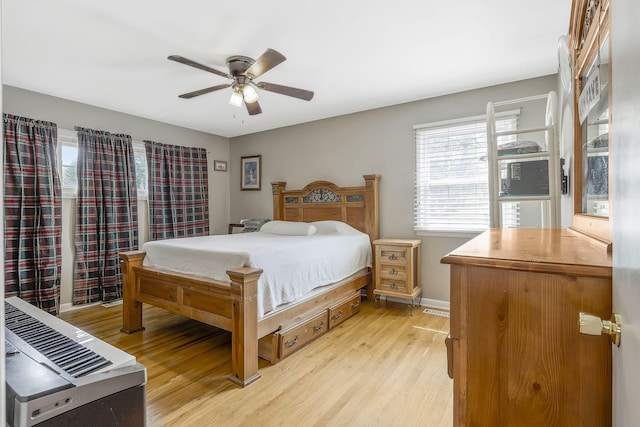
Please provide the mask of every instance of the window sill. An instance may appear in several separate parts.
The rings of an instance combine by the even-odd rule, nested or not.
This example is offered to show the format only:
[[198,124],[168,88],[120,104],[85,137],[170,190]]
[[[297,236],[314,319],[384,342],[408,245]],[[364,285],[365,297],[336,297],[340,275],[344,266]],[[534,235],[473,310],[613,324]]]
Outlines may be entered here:
[[415,231],[417,236],[426,237],[433,237],[456,238],[469,239],[477,236],[484,231],[470,232],[472,231]]

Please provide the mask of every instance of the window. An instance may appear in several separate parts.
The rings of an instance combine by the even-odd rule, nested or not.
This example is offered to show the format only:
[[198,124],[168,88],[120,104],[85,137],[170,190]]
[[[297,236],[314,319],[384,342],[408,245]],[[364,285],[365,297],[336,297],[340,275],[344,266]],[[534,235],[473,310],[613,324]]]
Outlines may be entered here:
[[[484,115],[469,118],[414,126],[416,153],[414,223],[414,230],[432,233],[477,233],[489,228],[489,198],[486,129],[486,121]],[[511,111],[497,114],[496,131],[517,130],[518,111]],[[511,221],[517,221],[517,215],[511,215]],[[518,209],[512,207],[511,211],[517,214]]]
[[[76,168],[78,153],[78,145],[77,132],[65,129],[58,128],[59,155],[60,173],[62,184],[63,196],[75,198],[77,191],[77,172]],[[134,140],[133,145],[138,199],[146,199],[148,194],[147,189],[147,164],[144,143],[139,141]]]
[[136,175],[137,193],[138,199],[146,199],[148,196],[148,178],[147,163],[144,143],[139,141],[133,141],[135,167]]
[[77,135],[75,131],[58,128],[58,139],[59,143],[61,172],[60,171],[63,194],[63,196],[70,196],[74,197],[77,192],[77,171],[76,171],[78,151]]

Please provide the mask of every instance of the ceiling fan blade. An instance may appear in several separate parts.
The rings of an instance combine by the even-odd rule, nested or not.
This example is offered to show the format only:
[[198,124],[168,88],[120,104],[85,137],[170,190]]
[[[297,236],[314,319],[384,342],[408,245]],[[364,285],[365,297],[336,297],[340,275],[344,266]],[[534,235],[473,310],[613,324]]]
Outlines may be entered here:
[[309,101],[313,98],[314,92],[302,89],[270,83],[265,82],[261,82],[256,85],[261,89],[268,91]]
[[167,59],[187,65],[221,76],[227,78],[232,78],[232,76],[227,73],[218,70],[204,65],[183,57],[178,55],[170,55]]
[[260,57],[256,59],[254,63],[246,70],[245,74],[251,79],[255,79],[286,60],[286,57],[280,53],[272,49],[267,49]]
[[249,115],[256,115],[262,113],[262,110],[258,102],[249,103],[245,102],[245,105]]
[[212,87],[206,88],[191,92],[180,95],[179,96],[179,97],[184,99],[188,99],[208,93],[222,89],[227,88],[231,86],[231,84],[220,84],[222,85],[217,85]]

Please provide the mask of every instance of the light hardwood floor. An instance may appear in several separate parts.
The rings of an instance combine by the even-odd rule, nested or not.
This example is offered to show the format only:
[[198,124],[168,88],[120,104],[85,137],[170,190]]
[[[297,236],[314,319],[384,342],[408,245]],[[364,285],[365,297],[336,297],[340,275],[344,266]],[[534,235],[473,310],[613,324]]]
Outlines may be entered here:
[[150,306],[144,306],[144,331],[130,335],[121,333],[121,306],[107,308],[99,306],[63,313],[60,317],[97,337],[134,355],[147,367],[147,423],[151,426],[452,426],[453,383],[447,376],[444,340],[449,329],[449,318],[424,313],[415,307],[411,317],[407,304],[392,302],[364,302],[362,306],[361,312],[276,365],[260,360],[261,379],[243,390],[229,381],[231,347],[229,333]]

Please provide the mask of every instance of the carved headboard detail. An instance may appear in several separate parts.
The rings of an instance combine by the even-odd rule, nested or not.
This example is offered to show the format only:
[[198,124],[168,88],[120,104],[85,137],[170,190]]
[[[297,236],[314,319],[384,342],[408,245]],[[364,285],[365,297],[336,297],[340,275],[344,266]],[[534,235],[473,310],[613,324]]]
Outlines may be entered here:
[[364,175],[365,185],[360,187],[340,187],[328,181],[316,181],[307,185],[301,190],[291,190],[285,191],[286,182],[272,182],[273,202],[273,218],[279,220],[312,222],[322,220],[335,220],[342,221],[369,235],[372,242],[379,238],[379,212],[378,197],[380,175]]

